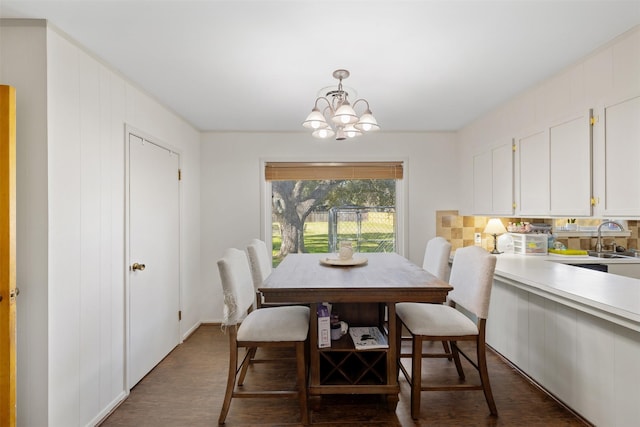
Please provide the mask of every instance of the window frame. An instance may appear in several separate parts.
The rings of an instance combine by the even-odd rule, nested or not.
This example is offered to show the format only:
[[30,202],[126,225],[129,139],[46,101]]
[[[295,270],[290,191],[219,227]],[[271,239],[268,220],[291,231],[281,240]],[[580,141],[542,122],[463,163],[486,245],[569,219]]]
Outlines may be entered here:
[[369,179],[393,179],[397,180],[403,178],[403,163],[396,161],[394,162],[265,162],[265,179],[270,180],[283,180],[287,181],[294,180],[346,180]]
[[259,164],[259,173],[261,200],[260,207],[260,231],[261,239],[266,242],[270,254],[272,250],[272,202],[271,198],[272,194],[272,188],[271,181],[267,180],[265,176],[265,168],[268,163],[287,162],[285,163],[315,164],[319,163],[336,164],[344,165],[344,164],[371,163],[401,163],[402,167],[402,179],[396,179],[396,250],[399,255],[406,256],[408,245],[408,237],[407,233],[408,215],[407,203],[409,167],[409,163],[408,158],[394,159],[353,159],[337,162],[334,160],[310,160],[308,159],[300,160],[269,158],[261,158]]

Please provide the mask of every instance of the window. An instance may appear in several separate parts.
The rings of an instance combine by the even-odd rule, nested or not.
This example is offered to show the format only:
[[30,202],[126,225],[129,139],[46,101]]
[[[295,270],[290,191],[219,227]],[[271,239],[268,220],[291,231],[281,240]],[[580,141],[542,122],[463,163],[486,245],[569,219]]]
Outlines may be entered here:
[[339,241],[350,240],[358,252],[380,252],[397,251],[397,187],[403,176],[403,162],[302,163],[298,162],[267,162],[265,166],[265,177],[271,197],[270,209],[274,265],[290,252],[317,252],[322,253],[335,252]]

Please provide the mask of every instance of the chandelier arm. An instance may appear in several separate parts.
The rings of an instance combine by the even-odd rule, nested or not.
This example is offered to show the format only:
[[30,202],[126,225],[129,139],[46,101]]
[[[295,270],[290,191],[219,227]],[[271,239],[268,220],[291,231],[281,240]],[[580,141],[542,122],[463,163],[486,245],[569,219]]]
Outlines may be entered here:
[[[323,116],[324,116],[328,126],[331,127],[332,127],[331,118],[332,117],[334,113],[333,110],[329,104],[328,106],[323,109],[322,112]],[[327,114],[327,111],[329,111],[329,114]]]
[[363,98],[360,98],[353,102],[352,107],[355,111],[355,105],[361,101],[365,103],[366,105],[366,110],[370,110],[370,108],[369,104],[367,100]]
[[328,108],[333,115],[334,111],[334,109],[330,101],[325,97],[317,97],[315,101],[314,108],[318,108],[319,101],[323,100],[327,103],[327,107],[323,110],[323,115],[325,110],[326,112],[326,108]]

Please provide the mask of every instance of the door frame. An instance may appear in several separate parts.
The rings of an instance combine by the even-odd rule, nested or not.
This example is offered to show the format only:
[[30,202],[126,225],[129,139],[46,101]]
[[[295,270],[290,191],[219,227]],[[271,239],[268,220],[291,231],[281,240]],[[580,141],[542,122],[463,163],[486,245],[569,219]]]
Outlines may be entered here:
[[[130,306],[130,281],[129,266],[131,262],[129,249],[130,245],[130,150],[129,134],[132,134],[162,148],[178,155],[178,164],[180,171],[182,168],[182,155],[181,150],[174,146],[164,142],[128,124],[125,124],[124,144],[125,148],[125,199],[124,204],[125,212],[124,261],[123,270],[124,274],[125,304],[124,315],[125,341],[124,345],[125,351],[125,358],[124,377],[126,394],[130,394],[130,389],[129,382],[131,362],[130,345],[130,318],[129,314]],[[182,219],[183,215],[182,208],[183,207],[181,185],[178,185],[178,202],[179,206],[178,219],[178,231],[179,235],[178,256],[178,286],[179,294],[178,307],[181,312],[182,308],[182,234]],[[182,322],[179,320],[179,330],[178,345],[183,342]]]

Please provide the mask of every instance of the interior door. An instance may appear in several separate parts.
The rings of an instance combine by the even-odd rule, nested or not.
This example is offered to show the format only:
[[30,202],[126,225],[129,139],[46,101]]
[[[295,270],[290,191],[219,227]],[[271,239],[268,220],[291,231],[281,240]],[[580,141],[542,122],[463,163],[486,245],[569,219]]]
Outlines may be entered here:
[[10,427],[15,425],[16,419],[16,280],[16,204],[16,186],[15,176],[16,172],[15,141],[16,134],[15,129],[16,124],[15,109],[15,88],[0,84],[0,425]]
[[129,361],[128,378],[129,388],[133,387],[179,343],[179,293],[179,158],[177,154],[142,137],[129,133],[129,313],[128,321],[129,333]]

